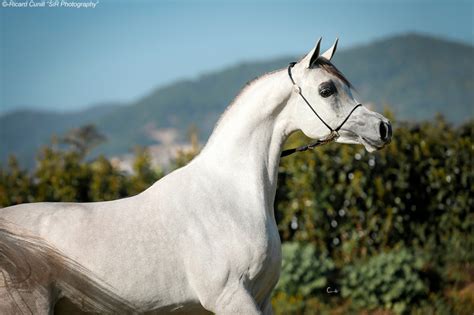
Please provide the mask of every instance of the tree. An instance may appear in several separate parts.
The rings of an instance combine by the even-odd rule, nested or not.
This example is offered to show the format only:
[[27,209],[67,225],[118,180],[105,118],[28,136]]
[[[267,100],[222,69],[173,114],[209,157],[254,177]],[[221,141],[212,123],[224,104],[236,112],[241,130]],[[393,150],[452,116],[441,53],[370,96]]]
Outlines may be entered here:
[[70,129],[64,136],[60,138],[60,142],[71,146],[73,150],[77,151],[81,156],[86,156],[93,148],[106,140],[105,136],[99,132],[95,126],[90,124],[77,128]]
[[10,205],[34,201],[34,187],[30,177],[27,171],[20,168],[18,161],[15,156],[10,156],[8,162],[6,169],[0,168],[0,207],[5,207]]
[[88,165],[83,162],[83,155],[76,151],[62,151],[56,148],[50,147],[45,147],[41,149],[38,159],[36,170],[34,176],[36,194],[35,201],[59,201],[82,202],[90,201],[88,194],[91,175],[91,171]]
[[90,180],[89,189],[89,198],[93,201],[99,201],[119,199],[128,195],[127,188],[127,178],[115,168],[109,160],[103,156],[100,156],[90,164],[92,176]]
[[151,157],[148,150],[140,147],[135,147],[135,158],[133,164],[133,173],[130,178],[128,192],[131,196],[139,193],[145,190],[164,175],[160,169],[154,169],[151,164]]

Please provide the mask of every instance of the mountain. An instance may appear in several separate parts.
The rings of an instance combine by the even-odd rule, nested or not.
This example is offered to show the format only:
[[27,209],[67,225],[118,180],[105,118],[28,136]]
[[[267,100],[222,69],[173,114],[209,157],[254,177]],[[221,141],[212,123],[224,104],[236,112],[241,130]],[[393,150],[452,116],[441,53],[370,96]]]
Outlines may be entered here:
[[[184,80],[156,89],[138,101],[124,106],[101,106],[77,113],[60,114],[51,112],[20,111],[0,116],[0,160],[5,160],[9,153],[19,156],[21,162],[31,165],[37,148],[49,141],[52,134],[61,134],[67,129],[94,122],[109,140],[97,149],[95,153],[118,154],[126,152],[135,145],[149,145],[157,142],[156,132],[164,128],[171,128],[179,131],[179,140],[183,141],[190,126],[195,125],[200,131],[202,140],[207,138],[219,116],[248,81],[266,72],[284,67],[295,58],[285,57],[266,61],[245,62],[223,70],[206,74],[192,80]],[[416,34],[407,34],[380,40],[364,45],[337,52],[333,61],[357,89],[361,102],[374,104],[379,109],[389,104],[399,120],[423,120],[432,118],[437,112],[441,113],[451,122],[458,123],[473,117],[474,83],[474,46]]]
[[19,160],[21,165],[29,167],[33,165],[35,155],[40,147],[50,141],[53,135],[61,135],[71,128],[81,126],[87,123],[96,123],[99,118],[112,112],[120,108],[120,104],[100,104],[82,111],[67,113],[62,113],[47,111],[30,110],[28,109],[11,112],[0,116],[0,161],[6,161],[9,155],[14,154]]
[[411,34],[383,40],[341,52],[335,55],[335,63],[354,84],[364,101],[370,101],[378,105],[389,104],[395,112],[397,118],[408,120],[423,120],[432,118],[436,113],[441,113],[451,122],[459,123],[473,116],[474,84],[474,47],[472,46],[415,34]]

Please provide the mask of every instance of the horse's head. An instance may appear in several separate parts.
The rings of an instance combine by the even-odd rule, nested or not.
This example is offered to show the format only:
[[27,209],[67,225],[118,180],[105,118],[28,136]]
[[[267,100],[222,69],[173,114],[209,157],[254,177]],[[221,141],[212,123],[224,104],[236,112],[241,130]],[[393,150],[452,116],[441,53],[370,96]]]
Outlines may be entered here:
[[352,87],[349,82],[330,61],[336,50],[337,40],[329,50],[320,55],[320,39],[315,47],[301,60],[289,68],[289,74],[295,83],[294,90],[288,103],[291,109],[292,120],[298,129],[302,130],[305,135],[314,139],[324,139],[330,136],[338,136],[336,141],[340,143],[361,143],[370,152],[381,148],[390,141],[392,132],[389,120],[383,116],[359,104],[352,94]]

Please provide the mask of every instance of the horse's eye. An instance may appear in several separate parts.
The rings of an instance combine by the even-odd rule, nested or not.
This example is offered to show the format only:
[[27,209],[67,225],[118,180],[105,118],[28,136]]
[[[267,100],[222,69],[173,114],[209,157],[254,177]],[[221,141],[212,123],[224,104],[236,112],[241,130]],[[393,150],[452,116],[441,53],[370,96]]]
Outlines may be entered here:
[[325,98],[326,98],[333,94],[333,92],[330,88],[326,88],[320,91],[320,95]]
[[330,96],[336,92],[336,89],[333,83],[331,82],[324,82],[326,83],[322,83],[319,88],[319,94],[324,98],[326,98]]

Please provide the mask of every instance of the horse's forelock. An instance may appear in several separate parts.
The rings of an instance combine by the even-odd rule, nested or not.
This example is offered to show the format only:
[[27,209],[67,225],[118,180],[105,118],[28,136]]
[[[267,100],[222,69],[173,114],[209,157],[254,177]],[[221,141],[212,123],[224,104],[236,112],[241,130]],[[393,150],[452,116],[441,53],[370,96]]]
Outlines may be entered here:
[[339,79],[347,86],[351,88],[353,88],[352,84],[349,81],[336,67],[334,64],[332,64],[329,60],[325,59],[327,58],[319,57],[316,63],[316,66],[321,68],[325,70],[327,72],[335,76]]

